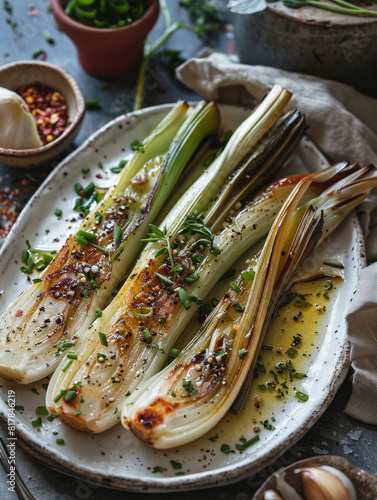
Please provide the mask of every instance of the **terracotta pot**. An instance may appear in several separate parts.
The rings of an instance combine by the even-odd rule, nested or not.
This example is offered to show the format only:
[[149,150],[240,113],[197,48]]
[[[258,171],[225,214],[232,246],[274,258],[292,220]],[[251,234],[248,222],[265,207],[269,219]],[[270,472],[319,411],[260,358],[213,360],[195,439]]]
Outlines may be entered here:
[[104,29],[89,27],[79,23],[71,18],[65,13],[60,0],[50,0],[54,17],[59,27],[73,42],[77,48],[79,61],[84,69],[89,73],[96,76],[109,78],[119,76],[135,68],[140,60],[142,55],[144,40],[156,22],[159,14],[159,0],[152,0],[151,4],[143,16],[130,25],[121,28],[109,29]]

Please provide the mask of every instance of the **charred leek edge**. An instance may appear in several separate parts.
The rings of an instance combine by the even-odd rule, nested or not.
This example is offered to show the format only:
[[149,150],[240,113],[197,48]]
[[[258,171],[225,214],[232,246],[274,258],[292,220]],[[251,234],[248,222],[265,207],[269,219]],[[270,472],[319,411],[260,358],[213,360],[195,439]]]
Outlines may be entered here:
[[[195,338],[176,360],[154,377],[141,385],[128,399],[122,411],[122,423],[142,441],[157,448],[167,448],[181,445],[199,437],[211,429],[226,413],[233,404],[240,391],[246,394],[245,385],[249,378],[276,303],[290,281],[292,274],[315,246],[336,227],[352,209],[360,203],[377,184],[377,178],[369,176],[375,173],[373,167],[366,167],[350,175],[323,192],[319,197],[296,209],[298,203],[309,183],[321,177],[326,182],[326,172],[302,180],[292,193],[282,208],[266,241],[252,282],[244,280],[241,275],[236,283],[240,291],[229,290]],[[236,313],[232,306],[239,301],[244,308],[242,315]],[[190,391],[185,390],[190,381]],[[187,381],[183,387],[182,380]]]
[[[126,400],[126,393],[134,391],[144,378],[148,378],[159,370],[177,336],[193,315],[194,307],[187,311],[178,299],[172,314],[157,326],[155,320],[153,324],[147,322],[154,312],[140,311],[145,319],[142,332],[154,343],[148,346],[138,338],[138,331],[132,328],[132,316],[127,319],[129,301],[124,306],[123,311],[111,304],[104,312],[101,321],[96,322],[86,336],[80,337],[76,352],[78,358],[66,372],[56,371],[50,383],[47,395],[47,404],[52,412],[60,414],[63,421],[76,428],[93,432],[101,432],[118,422],[119,411]],[[233,261],[255,242],[267,233],[275,215],[288,195],[300,179],[295,177],[273,184],[256,197],[255,201],[242,211],[235,219],[233,223],[215,238],[215,245],[221,249],[220,256],[213,257],[208,251],[197,272],[201,276],[205,276],[205,280],[196,280],[186,289],[189,296],[204,296],[227,267],[232,265]],[[84,384],[81,393],[85,401],[80,407],[80,420],[76,415],[76,407],[61,401],[57,404],[52,403],[54,396],[63,387],[70,387],[78,379]],[[130,351],[126,360],[120,355],[116,340],[121,338],[116,330],[116,325],[133,334],[121,341],[128,344]],[[144,285],[137,269],[128,287],[124,292],[124,300],[135,295],[133,287],[140,293]],[[318,194],[321,189],[317,186],[309,189],[305,196],[304,203]],[[329,169],[333,175],[337,175],[348,168],[345,164]],[[106,346],[98,341],[97,332],[106,333]],[[99,356],[104,359],[104,354],[108,363],[105,367],[97,362]],[[145,269],[151,275],[158,265],[151,265]],[[152,336],[157,330],[161,336],[158,342],[154,341]],[[106,401],[111,394],[111,405]],[[90,381],[90,387],[86,386],[86,380]],[[119,318],[123,319],[124,325],[119,322]],[[162,297],[168,303],[169,297]],[[63,368],[64,361],[59,368]]]
[[[141,245],[140,240],[147,230],[148,226],[168,197],[191,156],[204,138],[217,132],[219,121],[218,108],[212,103],[207,104],[202,101],[193,112],[187,113],[188,107],[185,103],[176,106],[149,137],[145,140],[144,153],[137,152],[126,171],[119,179],[123,191],[129,193],[133,174],[143,170],[146,177],[149,171],[143,162],[149,159],[159,152],[168,152],[162,164],[156,169],[151,169],[150,187],[146,189],[144,209],[131,214],[127,222],[127,229],[119,228],[123,232],[117,257],[112,264],[111,257],[100,252],[96,261],[91,261],[91,265],[100,263],[102,267],[108,266],[108,273],[98,286],[98,294],[88,290],[74,299],[80,302],[71,307],[72,301],[59,296],[57,301],[49,292],[50,288],[59,277],[69,255],[75,249],[85,248],[79,243],[75,244],[71,236],[56,258],[41,276],[42,282],[32,286],[9,307],[2,318],[2,326],[3,334],[0,340],[5,349],[0,353],[0,374],[5,377],[23,383],[30,383],[45,377],[52,372],[60,361],[59,341],[64,338],[65,342],[73,339],[81,326],[86,328],[93,319],[97,308],[101,309],[133,261]],[[94,212],[104,213],[113,201],[113,197],[102,200],[101,208],[97,207]],[[91,213],[84,224],[86,230],[90,229],[88,219],[94,221]],[[112,193],[120,193],[119,184]],[[178,137],[173,138],[178,129]],[[133,224],[131,215],[135,218]]]
[[[160,171],[160,177],[156,183],[154,191],[151,194],[145,208],[145,214],[149,214],[149,219],[154,220],[176,184],[184,169],[197,149],[204,140],[210,136],[214,135],[218,132],[220,116],[218,108],[213,102],[209,103],[202,101],[195,108],[183,124],[171,143]],[[114,254],[113,259],[116,259],[123,250],[123,245],[127,241],[129,234],[125,234],[122,239],[122,243]],[[141,215],[139,219],[135,224],[135,228],[146,220],[146,215]]]
[[[152,371],[148,367],[152,361],[154,372],[160,368],[167,354],[163,341],[153,346],[153,353],[150,345],[136,348],[133,344],[140,343],[138,328],[134,331],[130,325],[124,328],[115,328],[121,325],[132,311],[130,304],[141,290],[146,276],[152,276],[164,262],[165,256],[156,257],[156,252],[161,250],[161,243],[148,243],[129,278],[116,297],[89,331],[80,330],[76,351],[79,357],[63,374],[59,366],[53,377],[47,396],[47,403],[52,411],[59,413],[65,422],[79,429],[99,432],[114,425],[120,417],[111,408],[118,408],[125,398],[124,377],[141,378]],[[242,124],[232,137],[223,153],[180,200],[164,222],[165,232],[172,242],[184,222],[186,215],[200,212],[210,204],[229,175],[245,156],[246,142],[249,148],[255,147],[256,143],[276,121],[290,95],[283,88],[275,88],[264,100],[253,115]],[[101,380],[96,388],[92,388],[97,394],[97,404],[90,395],[86,400],[87,404],[82,406],[80,419],[73,417],[72,406],[66,405],[62,399],[56,404],[53,400],[55,392],[61,387],[69,387],[77,378],[84,380],[91,371],[96,372],[96,379]],[[157,327],[164,340],[169,334],[169,343],[173,342],[187,322],[194,311],[194,304],[189,313],[181,307],[179,316],[174,316],[174,335],[169,330],[167,325]],[[116,341],[121,330],[126,335],[125,329],[132,332],[123,343],[135,359],[125,364],[117,351]],[[143,309],[137,317],[146,335],[152,331],[145,323],[151,315]],[[106,356],[113,361],[99,367],[96,363],[96,354],[101,354],[104,349],[108,349]],[[99,395],[106,392],[111,381],[112,404],[103,409],[102,403],[107,404]],[[208,268],[215,261],[222,263],[224,258],[210,258],[206,264]],[[205,289],[205,281],[201,279],[193,286],[200,287],[200,293]],[[107,345],[101,346],[99,339],[99,332],[106,337]],[[123,383],[118,386],[112,382],[116,379]],[[119,369],[122,376],[115,376]],[[268,231],[269,224],[263,230]],[[136,369],[141,364],[142,370]],[[90,407],[90,412],[84,410]]]
[[244,199],[249,193],[250,185],[247,181],[250,172],[259,172],[255,176],[252,188],[256,190],[267,184],[267,174],[273,178],[297,145],[301,139],[306,127],[305,116],[296,110],[292,110],[279,119],[269,132],[264,142],[258,145],[255,151],[245,157],[240,168],[235,173],[229,183],[224,187],[222,195],[219,199],[223,199],[223,194],[227,194],[227,203],[223,202],[220,206],[219,200],[214,204],[206,215],[206,220],[209,225],[213,227],[212,222],[218,220],[224,220],[235,203]]

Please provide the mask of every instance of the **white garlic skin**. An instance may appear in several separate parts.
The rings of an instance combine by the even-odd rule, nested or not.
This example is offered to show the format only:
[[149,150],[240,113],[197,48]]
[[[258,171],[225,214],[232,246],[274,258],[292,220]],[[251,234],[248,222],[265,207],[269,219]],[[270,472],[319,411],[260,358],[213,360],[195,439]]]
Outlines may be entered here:
[[316,467],[299,469],[294,472],[301,474],[304,489],[307,500],[357,500],[355,489],[347,476],[340,471],[331,467],[325,466],[320,467]]
[[42,147],[42,143],[39,137],[37,127],[33,116],[24,100],[16,93],[6,88],[0,87],[0,147],[10,149],[21,150]]
[[283,499],[276,491],[272,490],[266,490],[264,494],[264,500],[283,500]]

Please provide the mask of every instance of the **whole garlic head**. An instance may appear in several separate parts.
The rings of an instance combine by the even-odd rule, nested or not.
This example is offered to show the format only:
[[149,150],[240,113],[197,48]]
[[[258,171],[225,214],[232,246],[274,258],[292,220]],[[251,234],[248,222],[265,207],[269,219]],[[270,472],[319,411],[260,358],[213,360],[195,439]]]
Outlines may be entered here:
[[320,466],[322,467],[305,468],[296,470],[295,472],[301,474],[305,495],[307,500],[357,500],[355,489],[348,477],[343,473],[337,469],[327,466]]
[[41,147],[42,143],[39,137],[37,127],[33,116],[24,100],[16,93],[6,88],[0,87],[0,147],[20,150]]

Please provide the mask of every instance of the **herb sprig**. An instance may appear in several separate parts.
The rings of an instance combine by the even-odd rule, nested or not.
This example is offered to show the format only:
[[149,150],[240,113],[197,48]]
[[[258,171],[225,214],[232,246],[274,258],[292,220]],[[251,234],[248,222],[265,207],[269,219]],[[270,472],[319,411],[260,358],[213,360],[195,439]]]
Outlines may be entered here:
[[145,242],[162,242],[166,245],[156,253],[156,257],[160,256],[166,251],[168,252],[168,256],[170,261],[172,273],[173,275],[173,280],[175,280],[176,275],[179,271],[179,268],[175,264],[172,249],[170,243],[170,238],[168,234],[167,236],[167,231],[166,227],[162,230],[153,224],[149,224],[151,232],[147,235],[148,237],[140,241]]

